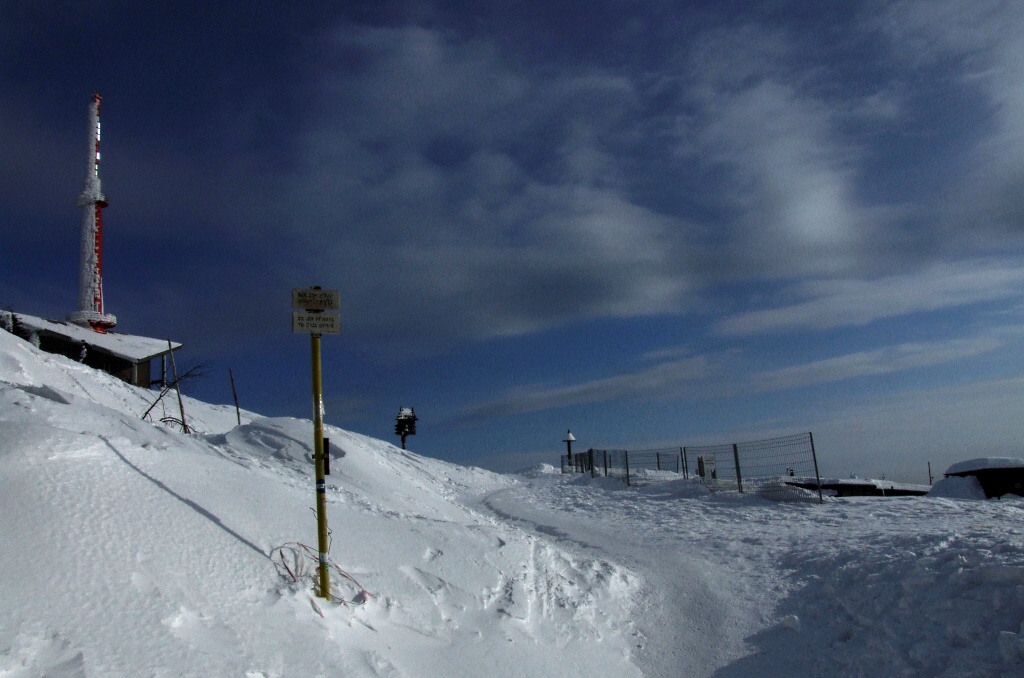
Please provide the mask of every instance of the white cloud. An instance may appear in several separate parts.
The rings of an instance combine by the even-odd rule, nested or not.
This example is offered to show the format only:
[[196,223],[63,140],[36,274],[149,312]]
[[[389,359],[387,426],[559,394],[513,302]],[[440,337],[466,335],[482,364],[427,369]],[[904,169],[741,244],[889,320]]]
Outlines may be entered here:
[[805,37],[795,32],[750,24],[707,33],[696,39],[687,67],[689,76],[684,105],[691,113],[680,120],[678,149],[682,156],[717,177],[712,199],[727,221],[711,241],[720,252],[726,275],[748,278],[795,278],[806,275],[834,275],[858,271],[873,261],[869,251],[878,248],[880,228],[893,221],[902,210],[858,191],[865,151],[860,140],[850,132],[851,120],[892,121],[899,106],[885,83],[860,89],[836,86],[843,76],[835,54],[818,51],[808,60]]
[[1004,342],[996,336],[986,335],[972,338],[930,342],[906,343],[858,352],[756,374],[751,380],[751,391],[771,391],[846,380],[853,378],[884,375],[946,363],[987,353],[1003,346]]
[[464,411],[459,420],[470,422],[495,417],[513,415],[565,407],[626,399],[640,399],[664,397],[690,385],[709,378],[716,369],[714,356],[693,356],[677,360],[669,361],[637,371],[564,386],[543,386],[519,389],[495,401],[471,407]]
[[[537,73],[509,61],[487,41],[458,42],[443,32],[419,28],[357,29],[339,36],[340,49],[359,51],[358,78],[341,69],[325,76],[315,119],[306,131],[305,161],[290,181],[289,202],[296,207],[289,227],[309,243],[309,268],[337,278],[352,293],[363,330],[473,337],[522,334],[586,318],[678,311],[689,283],[677,260],[678,223],[636,203],[626,195],[620,164],[603,142],[636,106],[636,93],[628,77],[583,68]],[[375,312],[398,297],[419,301],[403,307],[401,320]]]
[[785,390],[844,381],[857,378],[882,376],[959,361],[987,354],[1019,341],[1024,334],[1024,326],[1007,325],[959,338],[921,342],[907,342],[858,351],[775,369],[746,372],[742,354],[738,351],[691,356],[684,348],[664,349],[641,357],[647,360],[663,360],[654,365],[608,377],[560,386],[540,386],[517,389],[496,400],[467,408],[459,419],[466,422],[593,403],[673,398],[686,399],[714,399]]
[[827,107],[789,86],[772,81],[763,81],[741,92],[722,96],[709,111],[709,124],[704,131],[708,160],[729,164],[737,174],[733,188],[740,191],[738,199],[743,205],[752,237],[762,241],[777,240],[779,246],[818,248],[845,244],[854,237],[857,216],[849,198],[849,170],[842,165],[850,152],[839,147],[834,139]]
[[1024,41],[1024,4],[999,0],[909,0],[890,4],[875,21],[890,39],[894,53],[915,69],[943,64],[944,76],[961,85],[968,94],[976,93],[990,115],[978,122],[973,130],[977,135],[963,175],[942,202],[949,229],[957,233],[957,240],[990,236],[993,226],[1018,232],[1024,230],[1024,159],[1019,150],[1024,144]]
[[796,285],[792,293],[806,300],[791,305],[738,314],[720,321],[715,328],[717,333],[725,335],[751,335],[802,330],[824,330],[833,328],[865,325],[877,320],[991,301],[1017,298],[1024,295],[1024,263],[1014,259],[990,259],[934,264],[914,273],[869,279],[853,278],[834,280],[813,280]]

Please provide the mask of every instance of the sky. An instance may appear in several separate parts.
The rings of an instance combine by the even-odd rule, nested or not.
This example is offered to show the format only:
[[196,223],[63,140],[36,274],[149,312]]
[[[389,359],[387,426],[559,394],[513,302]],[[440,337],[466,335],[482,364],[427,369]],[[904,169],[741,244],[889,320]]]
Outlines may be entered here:
[[581,447],[632,449],[735,442],[812,430],[824,475],[871,475],[921,483],[959,459],[1023,455],[1024,362],[1024,4],[981,0],[855,1],[818,7],[802,2],[454,2],[403,1],[170,3],[5,1],[0,4],[0,307],[58,319],[76,309],[80,214],[75,204],[87,167],[86,116],[92,91],[103,94],[104,302],[123,332],[181,341],[180,362],[206,364],[209,374],[186,385],[192,396],[231,403],[230,369],[243,407],[269,415],[311,416],[310,339],[290,332],[290,290],[315,285],[340,290],[342,333],[323,338],[325,417],[332,425],[390,440],[399,407],[415,407],[420,422],[409,448],[431,456],[507,470],[542,459],[556,461],[569,428]]

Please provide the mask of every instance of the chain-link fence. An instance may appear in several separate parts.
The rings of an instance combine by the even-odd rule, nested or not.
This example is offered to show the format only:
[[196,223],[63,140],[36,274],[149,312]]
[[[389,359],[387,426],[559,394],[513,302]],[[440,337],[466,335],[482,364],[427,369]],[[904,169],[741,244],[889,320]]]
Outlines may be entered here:
[[621,478],[629,484],[638,484],[641,476],[655,475],[663,472],[674,475],[686,473],[685,466],[682,456],[682,448],[677,447],[635,451],[619,450],[598,450],[592,449],[572,455],[571,460],[566,454],[561,457],[563,472],[590,473],[595,476],[601,475]]
[[585,473],[622,478],[628,485],[646,484],[661,477],[698,477],[712,490],[735,490],[741,492],[753,492],[775,498],[800,492],[798,485],[816,487],[819,501],[822,497],[813,434],[808,432],[794,435],[741,443],[707,446],[690,446],[631,451],[590,449],[570,456],[562,455],[562,471]]

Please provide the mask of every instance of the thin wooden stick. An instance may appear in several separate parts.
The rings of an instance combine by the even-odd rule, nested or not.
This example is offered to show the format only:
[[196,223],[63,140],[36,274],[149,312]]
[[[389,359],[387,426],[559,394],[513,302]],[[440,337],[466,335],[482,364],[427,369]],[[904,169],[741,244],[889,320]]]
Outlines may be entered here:
[[186,421],[185,413],[180,388],[176,367],[176,363],[174,358],[172,344],[170,340],[168,340],[168,344],[177,395],[178,399],[181,416],[181,420],[184,434],[189,432],[189,431]]

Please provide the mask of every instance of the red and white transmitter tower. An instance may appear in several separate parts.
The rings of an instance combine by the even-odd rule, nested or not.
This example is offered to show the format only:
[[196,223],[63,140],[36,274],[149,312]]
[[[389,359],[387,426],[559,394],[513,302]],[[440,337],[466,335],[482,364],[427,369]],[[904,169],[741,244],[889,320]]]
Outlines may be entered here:
[[88,142],[89,146],[87,172],[83,190],[76,203],[82,210],[81,245],[78,310],[68,315],[69,322],[89,327],[98,332],[104,333],[116,325],[116,317],[104,312],[102,284],[102,210],[109,204],[102,192],[99,174],[100,150],[100,94],[94,91],[89,109]]

